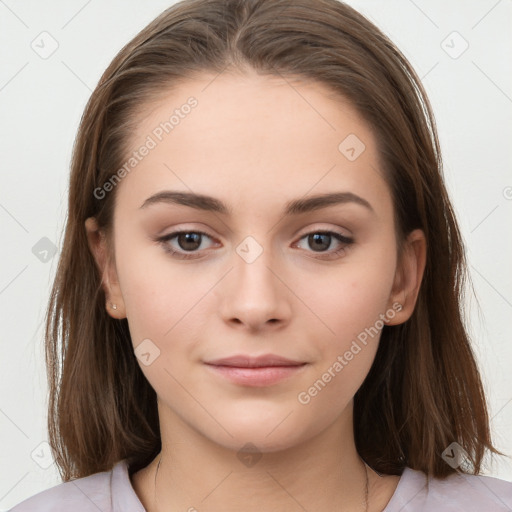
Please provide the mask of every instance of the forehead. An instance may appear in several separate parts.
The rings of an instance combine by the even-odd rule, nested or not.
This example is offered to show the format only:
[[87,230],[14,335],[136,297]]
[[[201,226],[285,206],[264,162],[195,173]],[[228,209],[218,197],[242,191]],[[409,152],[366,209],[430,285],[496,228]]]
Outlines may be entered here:
[[371,128],[348,101],[336,95],[322,84],[254,74],[240,75],[222,73],[218,75],[206,74],[180,84],[142,107],[136,129],[130,137],[130,151],[137,151],[144,146],[148,147],[119,186],[119,203],[130,202],[131,208],[139,207],[144,197],[164,189],[188,191],[217,196],[234,208],[264,205],[266,209],[272,201],[281,204],[289,199],[308,194],[345,189],[381,202],[390,199],[379,165],[375,141]]

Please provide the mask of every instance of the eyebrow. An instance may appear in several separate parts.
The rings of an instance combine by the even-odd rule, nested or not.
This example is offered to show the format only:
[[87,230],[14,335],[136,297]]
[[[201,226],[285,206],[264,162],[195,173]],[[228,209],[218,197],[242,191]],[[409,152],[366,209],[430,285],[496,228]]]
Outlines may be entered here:
[[[151,196],[144,201],[140,209],[146,208],[151,205],[162,203],[167,204],[175,204],[190,207],[195,209],[214,212],[230,216],[233,212],[227,205],[220,200],[211,196],[188,192],[168,191],[161,191]],[[375,211],[369,202],[363,198],[351,192],[337,192],[333,193],[319,194],[305,197],[290,201],[285,205],[284,214],[288,216],[301,214],[325,208],[334,205],[352,203],[362,206],[366,208],[375,214]]]

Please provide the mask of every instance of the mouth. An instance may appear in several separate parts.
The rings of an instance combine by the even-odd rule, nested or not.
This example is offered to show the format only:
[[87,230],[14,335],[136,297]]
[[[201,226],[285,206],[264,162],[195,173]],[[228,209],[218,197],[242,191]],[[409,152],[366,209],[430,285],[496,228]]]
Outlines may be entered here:
[[273,385],[298,374],[308,365],[308,363],[294,360],[271,354],[256,357],[240,355],[204,362],[208,369],[218,376],[222,377],[236,384],[244,386],[261,387]]

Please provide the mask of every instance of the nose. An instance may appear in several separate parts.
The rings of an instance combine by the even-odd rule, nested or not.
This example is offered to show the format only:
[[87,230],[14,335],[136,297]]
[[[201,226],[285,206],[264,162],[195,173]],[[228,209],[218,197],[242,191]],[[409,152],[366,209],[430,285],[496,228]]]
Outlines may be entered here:
[[231,327],[256,331],[264,331],[281,329],[290,322],[292,307],[290,302],[292,293],[286,284],[286,277],[273,260],[269,251],[265,250],[253,261],[237,254],[232,255],[233,268],[225,278],[221,287],[217,291],[220,301],[220,313],[224,322],[229,323]]

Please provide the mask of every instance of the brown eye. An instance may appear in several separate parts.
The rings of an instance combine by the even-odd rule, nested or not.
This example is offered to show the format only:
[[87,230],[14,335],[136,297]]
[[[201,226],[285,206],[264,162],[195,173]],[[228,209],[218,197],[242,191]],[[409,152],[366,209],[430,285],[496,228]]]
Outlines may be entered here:
[[313,248],[320,251],[324,251],[328,249],[331,243],[331,235],[324,233],[315,233],[308,235],[308,244]]
[[[312,249],[308,252],[316,253],[323,256],[318,257],[330,258],[334,258],[343,254],[344,254],[349,246],[354,243],[354,239],[333,231],[317,231],[304,235],[301,240],[306,240],[307,249]],[[333,249],[329,249],[333,241],[337,242],[338,247]]]
[[201,234],[194,232],[182,232],[176,236],[179,248],[186,251],[193,251],[198,249],[201,244]]
[[[172,256],[180,259],[195,258],[202,257],[199,250],[204,239],[212,239],[208,234],[198,231],[178,231],[169,234],[157,239],[158,242],[163,245],[165,251],[172,255]],[[170,244],[173,239],[176,239],[174,244]]]

